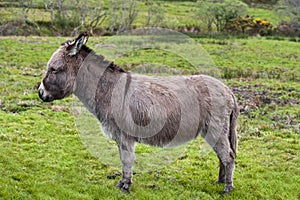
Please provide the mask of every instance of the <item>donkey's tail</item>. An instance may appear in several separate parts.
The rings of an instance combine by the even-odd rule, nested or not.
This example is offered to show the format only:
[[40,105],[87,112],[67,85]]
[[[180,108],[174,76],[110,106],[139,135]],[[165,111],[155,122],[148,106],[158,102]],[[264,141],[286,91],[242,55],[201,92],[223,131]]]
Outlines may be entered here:
[[229,139],[231,148],[234,154],[234,157],[236,157],[238,145],[238,141],[237,130],[236,131],[237,125],[237,121],[239,114],[239,108],[236,100],[234,96],[235,95],[232,95],[234,103],[234,106],[232,112],[230,116],[230,120],[229,135]]

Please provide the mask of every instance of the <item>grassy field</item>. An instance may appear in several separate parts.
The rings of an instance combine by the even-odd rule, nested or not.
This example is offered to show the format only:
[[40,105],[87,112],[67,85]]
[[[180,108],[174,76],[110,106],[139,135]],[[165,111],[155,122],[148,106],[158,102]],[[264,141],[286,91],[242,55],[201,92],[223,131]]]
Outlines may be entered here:
[[[0,42],[0,189],[0,199],[222,199],[220,193],[223,189],[223,185],[214,185],[218,171],[218,161],[213,152],[201,153],[200,149],[204,142],[200,138],[187,145],[183,156],[174,160],[170,165],[135,173],[133,187],[130,195],[123,194],[113,186],[119,181],[121,169],[117,166],[110,166],[93,156],[86,148],[81,139],[79,130],[74,126],[74,114],[72,110],[72,98],[50,103],[42,103],[37,94],[37,86],[45,71],[47,62],[51,55],[66,38],[52,37],[1,37]],[[239,150],[236,162],[235,183],[235,190],[224,199],[300,199],[300,103],[300,57],[299,42],[284,40],[274,40],[266,38],[218,38],[204,37],[195,39],[209,54],[221,72],[221,78],[232,88],[236,95],[241,108],[241,116],[239,122]],[[190,73],[197,73],[197,71],[185,70],[185,63],[174,55],[163,54],[167,58],[161,61],[161,52],[151,51],[140,51],[127,54],[115,61],[129,69],[143,62],[164,62],[185,74]],[[102,38],[91,38],[88,45],[93,48]]]

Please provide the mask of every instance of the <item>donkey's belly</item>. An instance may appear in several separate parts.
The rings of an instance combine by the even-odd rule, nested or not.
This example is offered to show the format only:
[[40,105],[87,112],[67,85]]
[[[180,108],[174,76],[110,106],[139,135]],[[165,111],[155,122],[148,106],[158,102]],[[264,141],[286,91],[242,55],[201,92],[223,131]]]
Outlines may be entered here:
[[140,143],[146,144],[151,146],[164,147],[169,147],[178,146],[186,143],[196,138],[198,134],[195,133],[193,134],[172,133],[168,133],[166,134],[160,133],[158,133],[158,134],[151,137],[145,138],[137,138],[137,141]]

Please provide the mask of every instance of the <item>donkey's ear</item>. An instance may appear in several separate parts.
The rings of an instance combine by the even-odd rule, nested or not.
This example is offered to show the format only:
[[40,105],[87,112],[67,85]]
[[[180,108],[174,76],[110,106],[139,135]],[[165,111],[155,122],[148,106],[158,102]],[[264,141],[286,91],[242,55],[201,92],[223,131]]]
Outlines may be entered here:
[[69,55],[72,56],[76,55],[79,52],[83,45],[85,45],[88,40],[88,36],[89,37],[87,33],[81,33],[75,40],[75,41],[70,44],[67,48],[68,51],[69,49]]

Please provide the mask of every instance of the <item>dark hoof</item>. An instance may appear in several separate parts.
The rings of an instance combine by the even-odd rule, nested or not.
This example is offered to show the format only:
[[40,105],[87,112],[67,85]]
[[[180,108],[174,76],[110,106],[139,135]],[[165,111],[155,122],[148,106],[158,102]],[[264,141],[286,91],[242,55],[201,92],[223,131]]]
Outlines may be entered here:
[[125,180],[121,180],[118,184],[114,185],[119,188],[120,188],[123,193],[130,193],[130,187],[132,183],[129,181]]
[[230,192],[235,188],[232,186],[226,186],[223,192],[222,193],[223,195],[230,194]]

